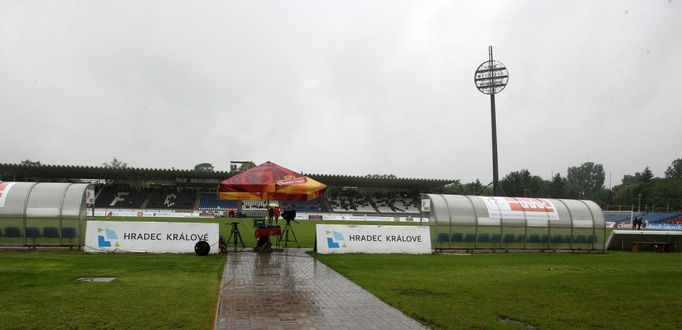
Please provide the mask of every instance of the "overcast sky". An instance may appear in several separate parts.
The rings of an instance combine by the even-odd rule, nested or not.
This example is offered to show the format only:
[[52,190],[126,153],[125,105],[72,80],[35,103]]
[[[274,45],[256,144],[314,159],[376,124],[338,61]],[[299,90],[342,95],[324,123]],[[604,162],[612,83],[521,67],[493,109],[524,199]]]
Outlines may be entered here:
[[622,1],[340,1],[14,1],[0,0],[0,118],[4,142],[0,143],[0,163],[16,163],[28,159],[46,164],[99,165],[116,157],[134,167],[192,169],[196,163],[210,162],[219,170],[228,170],[230,160],[270,161],[306,173],[358,175],[389,174],[405,177],[492,181],[490,99],[475,88],[472,77],[477,66],[488,59],[488,45],[494,46],[494,56],[509,68],[509,86],[496,96],[500,175],[525,168],[545,179],[587,161],[604,164],[607,185],[620,183],[621,177],[649,167],[659,177],[674,159],[682,157],[682,2],[678,0]]

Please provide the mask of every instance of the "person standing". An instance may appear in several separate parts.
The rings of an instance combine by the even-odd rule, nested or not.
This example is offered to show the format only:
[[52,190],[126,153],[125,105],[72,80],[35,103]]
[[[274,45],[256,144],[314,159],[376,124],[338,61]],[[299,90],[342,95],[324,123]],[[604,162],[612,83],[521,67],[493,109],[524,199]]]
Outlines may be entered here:
[[273,210],[274,220],[275,218],[275,223],[276,225],[280,216],[281,212],[280,208],[277,206],[275,206]]

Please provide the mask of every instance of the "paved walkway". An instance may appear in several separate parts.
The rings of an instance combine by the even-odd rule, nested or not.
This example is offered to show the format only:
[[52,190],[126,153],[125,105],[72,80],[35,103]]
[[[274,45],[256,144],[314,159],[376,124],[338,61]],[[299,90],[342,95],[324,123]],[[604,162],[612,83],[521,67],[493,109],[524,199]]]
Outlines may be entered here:
[[245,252],[232,252],[228,254],[222,281],[215,329],[425,329],[421,324],[381,301],[373,295],[313,258],[307,255],[303,249],[287,249],[282,252],[265,253]]

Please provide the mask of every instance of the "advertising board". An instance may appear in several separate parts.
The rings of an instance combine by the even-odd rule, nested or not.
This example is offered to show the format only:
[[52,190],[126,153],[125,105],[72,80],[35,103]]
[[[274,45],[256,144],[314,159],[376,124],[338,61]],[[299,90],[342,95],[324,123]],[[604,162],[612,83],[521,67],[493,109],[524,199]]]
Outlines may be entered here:
[[424,212],[429,212],[431,211],[430,206],[430,199],[422,199],[421,202],[421,210]]
[[655,223],[651,223],[646,226],[646,229],[653,230],[671,230],[682,231],[682,224],[675,224]]
[[372,253],[383,254],[394,253],[417,254],[431,254],[430,228],[425,226],[388,226],[366,225],[334,225],[316,224],[316,230],[317,252],[323,254],[364,253]]
[[85,201],[86,199],[86,205],[91,206],[95,204],[95,200],[96,194],[95,196],[95,191],[92,187],[88,187],[88,189],[86,189],[86,196]]
[[517,219],[540,220],[559,220],[557,209],[550,200],[539,198],[522,198],[500,197],[479,197],[485,202],[490,218],[505,219]]
[[187,223],[165,222],[130,222],[108,221],[87,221],[85,245],[84,252],[133,252],[156,253],[194,253],[194,246],[199,241],[209,242],[211,254],[219,252],[219,223]]

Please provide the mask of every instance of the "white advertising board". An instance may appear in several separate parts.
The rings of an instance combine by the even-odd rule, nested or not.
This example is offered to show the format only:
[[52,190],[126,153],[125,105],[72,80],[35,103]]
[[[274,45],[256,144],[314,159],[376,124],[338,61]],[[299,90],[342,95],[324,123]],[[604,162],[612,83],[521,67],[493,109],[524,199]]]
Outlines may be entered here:
[[219,223],[186,223],[164,222],[129,222],[107,221],[87,221],[85,247],[84,252],[134,252],[157,253],[194,253],[194,246],[199,241],[209,242],[211,254],[219,252]]
[[95,192],[93,188],[89,188],[87,189],[86,190],[86,205],[91,206],[95,204]]
[[421,202],[421,210],[424,212],[430,212],[430,199],[422,199]]
[[426,226],[393,226],[359,225],[334,225],[316,224],[317,252],[323,254],[364,253],[373,253],[382,254],[395,253],[418,254],[431,254],[430,228]]
[[557,209],[551,201],[546,199],[530,198],[493,197],[479,197],[484,201],[489,213],[490,218],[541,220],[559,220]]

